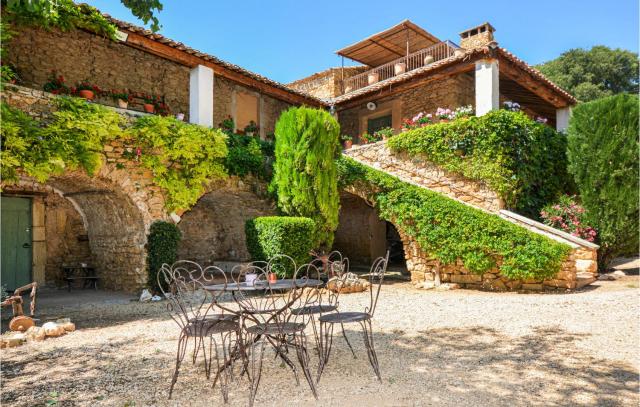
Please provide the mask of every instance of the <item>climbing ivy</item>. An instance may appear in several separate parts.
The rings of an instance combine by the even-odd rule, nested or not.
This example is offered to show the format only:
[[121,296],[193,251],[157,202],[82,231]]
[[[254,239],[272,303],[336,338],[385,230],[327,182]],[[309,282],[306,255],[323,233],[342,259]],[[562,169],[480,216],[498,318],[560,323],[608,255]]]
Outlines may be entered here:
[[227,175],[224,165],[224,159],[227,155],[226,137],[222,131],[192,124],[188,124],[169,116],[148,116],[138,119],[130,130],[131,141],[139,145],[142,164],[152,171],[155,183],[167,191],[166,204],[169,209],[189,209],[204,192],[206,185],[213,180],[223,178]]
[[19,169],[43,183],[52,175],[59,174],[66,169],[82,168],[90,175],[94,174],[102,164],[101,155],[104,143],[123,136],[124,120],[120,115],[99,105],[88,103],[82,99],[62,97],[54,100],[56,111],[51,115],[46,126],[31,118],[27,114],[4,103],[1,104],[2,123],[1,130],[2,144],[0,151],[2,161],[1,172],[3,182],[17,182]]
[[190,208],[202,194],[207,184],[213,180],[226,177],[224,159],[227,154],[226,137],[221,131],[183,122],[171,117],[147,116],[137,119],[132,126],[127,126],[123,116],[103,106],[77,98],[61,97],[55,99],[56,111],[44,122],[36,121],[23,112],[2,103],[1,108],[2,119],[0,156],[2,160],[1,171],[3,182],[17,182],[19,170],[41,182],[68,169],[82,168],[90,175],[96,174],[103,162],[103,146],[110,141],[119,139],[135,146],[137,151],[130,153],[124,158],[139,159],[142,165],[152,171],[155,184],[164,189],[167,209],[174,210]]
[[403,232],[415,239],[423,250],[436,258],[444,265],[453,263],[459,259],[469,271],[480,274],[496,266],[504,276],[515,279],[538,278],[549,278],[559,271],[562,263],[570,251],[570,247],[515,225],[493,214],[487,213],[431,191],[411,185],[385,173],[363,165],[344,156],[337,161],[341,187],[355,186],[368,192],[369,196],[376,204],[382,218],[391,222]]
[[537,218],[541,208],[572,187],[567,172],[566,145],[566,137],[548,126],[530,119],[525,113],[503,110],[497,110],[480,117],[462,118],[449,123],[440,123],[405,132],[391,138],[387,144],[392,151],[406,153],[413,157],[421,157],[446,170],[463,175],[471,179],[485,182],[504,199],[508,207],[528,216]]

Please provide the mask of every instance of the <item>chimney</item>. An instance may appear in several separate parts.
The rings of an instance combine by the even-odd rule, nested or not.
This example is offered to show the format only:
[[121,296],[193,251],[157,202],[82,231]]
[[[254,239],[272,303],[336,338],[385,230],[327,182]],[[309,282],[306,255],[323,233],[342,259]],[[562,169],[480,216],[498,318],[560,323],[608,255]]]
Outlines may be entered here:
[[494,42],[494,38],[493,33],[495,30],[493,26],[490,23],[486,22],[480,25],[464,31],[460,33],[460,46],[465,49],[470,49],[480,47],[488,44]]

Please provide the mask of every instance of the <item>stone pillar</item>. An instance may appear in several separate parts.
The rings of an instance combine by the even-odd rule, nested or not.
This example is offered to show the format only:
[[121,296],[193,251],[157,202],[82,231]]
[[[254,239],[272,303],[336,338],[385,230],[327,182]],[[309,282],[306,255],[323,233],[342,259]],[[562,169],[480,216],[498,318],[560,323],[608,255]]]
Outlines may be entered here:
[[499,72],[497,60],[481,60],[476,62],[475,67],[475,108],[477,116],[482,116],[490,111],[499,109]]
[[569,122],[571,115],[571,107],[561,108],[556,110],[556,130],[561,132],[565,132],[568,128]]
[[213,127],[213,99],[214,75],[212,69],[203,65],[199,65],[191,70],[190,77],[189,104],[189,118],[191,123],[197,124],[209,127]]

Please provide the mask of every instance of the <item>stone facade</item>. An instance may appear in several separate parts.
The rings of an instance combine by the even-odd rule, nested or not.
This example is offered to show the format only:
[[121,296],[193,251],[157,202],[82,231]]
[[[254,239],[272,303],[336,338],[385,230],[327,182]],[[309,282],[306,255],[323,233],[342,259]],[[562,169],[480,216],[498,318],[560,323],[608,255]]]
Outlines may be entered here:
[[383,171],[391,173],[410,183],[441,193],[449,197],[495,213],[504,208],[504,203],[497,193],[488,188],[484,183],[471,180],[459,175],[448,172],[427,161],[419,161],[402,154],[394,154],[386,147],[386,140],[376,143],[353,147],[345,151],[344,154]]
[[[357,106],[337,111],[342,133],[352,136],[355,140],[366,131],[366,118],[380,116],[380,111],[385,105],[389,105],[389,114],[392,114],[393,128],[399,131],[403,119],[412,117],[421,112],[434,112],[438,107],[455,109],[460,106],[475,105],[475,91],[474,78],[468,74],[460,74],[424,84],[397,94],[378,99],[367,99]],[[368,101],[375,101],[379,107],[374,112],[370,111],[365,107]]]
[[35,28],[20,28],[19,32],[14,36],[7,50],[6,62],[15,66],[21,83],[36,89],[42,89],[53,69],[65,77],[67,85],[72,86],[85,79],[103,89],[128,89],[132,91],[163,96],[172,112],[189,114],[189,80],[190,68],[132,47],[80,30],[73,30],[66,32],[55,30],[47,31]]
[[203,265],[214,264],[219,261],[241,262],[251,260],[246,247],[245,231],[244,229],[246,220],[259,216],[267,216],[276,214],[273,204],[266,196],[266,185],[254,179],[232,177],[228,180],[220,183],[214,187],[212,192],[203,195],[195,206],[189,211],[185,213],[178,225],[183,235],[179,248],[178,257],[182,259],[195,261]]
[[322,99],[328,99],[342,95],[342,80],[364,72],[370,68],[366,66],[354,66],[356,67],[330,68],[326,70],[288,84],[289,87],[306,93]]

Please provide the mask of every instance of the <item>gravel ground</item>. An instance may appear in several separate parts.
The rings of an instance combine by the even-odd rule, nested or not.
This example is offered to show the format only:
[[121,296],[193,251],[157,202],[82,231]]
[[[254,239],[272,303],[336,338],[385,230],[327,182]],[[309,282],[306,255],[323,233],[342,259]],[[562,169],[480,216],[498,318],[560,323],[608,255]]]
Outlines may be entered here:
[[[640,293],[637,276],[628,276],[616,281],[600,281],[574,294],[537,294],[491,293],[463,290],[444,292],[416,290],[407,283],[388,284],[383,287],[374,323],[376,345],[383,378],[382,383],[376,381],[368,362],[359,331],[347,326],[347,334],[360,352],[357,359],[352,358],[344,341],[336,337],[333,355],[319,386],[319,400],[315,402],[305,382],[296,386],[291,372],[267,354],[256,404],[262,406],[314,405],[327,406],[480,406],[619,405],[638,406],[639,338]],[[51,404],[70,406],[222,405],[221,393],[206,381],[201,364],[184,363],[172,400],[167,400],[177,341],[177,328],[164,312],[165,303],[142,304],[111,301],[77,307],[57,305],[41,310],[43,319],[65,316],[77,323],[78,330],[65,336],[2,351],[2,406],[27,406]],[[231,405],[247,405],[248,385],[245,379],[231,385]],[[341,309],[361,309],[369,299],[364,293],[341,296]]]

